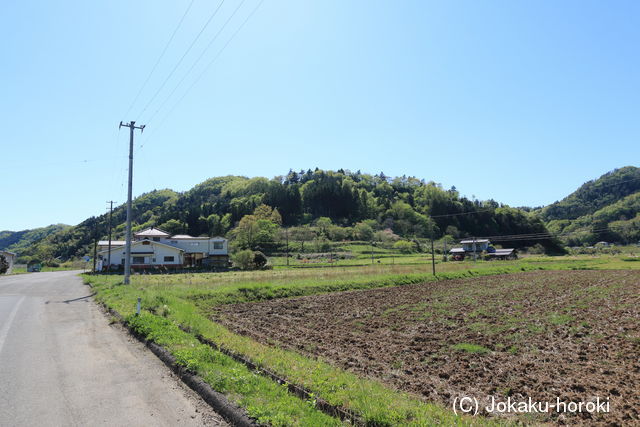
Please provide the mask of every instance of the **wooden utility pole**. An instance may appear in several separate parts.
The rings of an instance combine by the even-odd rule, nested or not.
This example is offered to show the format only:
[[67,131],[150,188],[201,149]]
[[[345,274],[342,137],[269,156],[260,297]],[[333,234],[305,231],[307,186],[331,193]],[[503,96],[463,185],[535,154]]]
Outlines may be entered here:
[[110,207],[108,225],[108,254],[107,267],[107,271],[110,271],[111,259],[111,243],[112,221],[112,217],[113,205],[114,201],[109,201],[106,203],[110,203]]
[[125,253],[124,284],[130,284],[131,254],[131,242],[132,238],[131,233],[131,221],[132,199],[132,189],[133,167],[133,154],[134,132],[135,129],[140,129],[142,133],[146,125],[139,126],[135,126],[135,120],[125,125],[121,120],[119,127],[130,127],[129,165],[128,178],[128,188],[126,224],[126,238]]

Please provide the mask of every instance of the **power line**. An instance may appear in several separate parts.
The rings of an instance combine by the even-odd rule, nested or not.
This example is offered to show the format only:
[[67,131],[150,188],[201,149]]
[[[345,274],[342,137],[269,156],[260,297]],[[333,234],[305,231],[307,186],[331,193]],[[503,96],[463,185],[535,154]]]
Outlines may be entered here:
[[245,2],[247,0],[242,0],[235,9],[215,35],[209,42],[198,57],[193,63],[189,69],[178,83],[160,105],[152,115],[147,121],[147,125],[154,119],[157,114],[164,106],[190,74],[206,53],[224,30],[228,24]]
[[242,29],[253,15],[255,14],[264,1],[265,0],[260,0],[254,9],[250,13],[218,52],[215,57],[211,60],[199,75],[187,89],[185,93],[175,102],[162,119],[159,124],[154,127],[154,132],[144,140],[143,145],[147,143],[155,134],[161,126],[163,126],[167,119],[182,101],[199,81],[199,80],[203,78],[207,71],[221,55],[230,43]]
[[158,89],[147,103],[139,115],[142,116],[147,109],[155,99],[162,90],[168,81],[173,75],[184,59],[188,54],[217,14],[223,4],[225,0],[222,0],[215,10],[210,16],[195,38],[191,43],[167,77],[165,79]]
[[168,48],[182,24],[184,20],[191,8],[195,0],[191,0],[188,6],[177,25],[154,65],[151,70],[127,111],[124,115],[124,119],[132,109],[139,98],[142,92],[145,88],[149,81],[165,54]]

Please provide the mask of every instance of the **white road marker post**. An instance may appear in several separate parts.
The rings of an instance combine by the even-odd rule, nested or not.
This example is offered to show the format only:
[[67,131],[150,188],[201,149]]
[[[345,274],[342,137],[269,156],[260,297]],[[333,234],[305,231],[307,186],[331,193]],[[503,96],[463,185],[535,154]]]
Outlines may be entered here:
[[141,298],[139,297],[137,298],[136,311],[136,315],[138,316],[140,315],[141,307]]

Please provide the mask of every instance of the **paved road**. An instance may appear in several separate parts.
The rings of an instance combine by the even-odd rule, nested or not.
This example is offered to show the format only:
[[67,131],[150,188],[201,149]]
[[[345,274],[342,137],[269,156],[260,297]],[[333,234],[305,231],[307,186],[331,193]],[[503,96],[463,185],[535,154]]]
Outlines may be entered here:
[[90,298],[91,289],[82,283],[76,272],[49,272],[0,277],[0,426],[79,426],[98,425],[121,426],[160,426],[225,425],[220,417],[205,403],[186,387],[145,347],[125,334],[116,326],[110,326],[106,317]]

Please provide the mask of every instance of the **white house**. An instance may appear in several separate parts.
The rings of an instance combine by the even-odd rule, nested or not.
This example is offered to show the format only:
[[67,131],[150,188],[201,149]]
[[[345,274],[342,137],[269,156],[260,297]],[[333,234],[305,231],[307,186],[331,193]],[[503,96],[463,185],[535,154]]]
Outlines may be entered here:
[[[185,266],[189,267],[202,266],[211,266],[226,267],[229,261],[228,248],[228,240],[222,237],[194,237],[187,235],[172,235],[162,230],[153,227],[134,233],[131,252],[133,268],[146,268],[154,266],[163,266],[168,268]],[[118,267],[124,264],[124,255],[125,241],[111,241],[111,265]],[[100,257],[106,262],[108,258],[108,241],[99,241],[98,246],[100,251]],[[150,252],[136,254],[134,247],[139,248],[140,244],[144,245],[143,251]],[[166,253],[169,249],[164,247],[171,248],[174,252],[179,250],[179,254]],[[173,261],[164,261],[170,259],[173,255]],[[156,252],[159,256],[153,256]]]
[[0,255],[4,256],[9,266],[7,272],[6,270],[6,274],[11,274],[12,272],[13,266],[15,262],[17,255],[14,253],[6,251],[0,251]]
[[[131,264],[133,268],[145,268],[162,266],[172,268],[183,266],[184,260],[184,250],[163,243],[146,240],[140,241],[132,242],[131,249]],[[125,246],[112,247],[111,254],[111,265],[117,267],[125,265]],[[104,262],[107,260],[109,250],[98,253]]]

